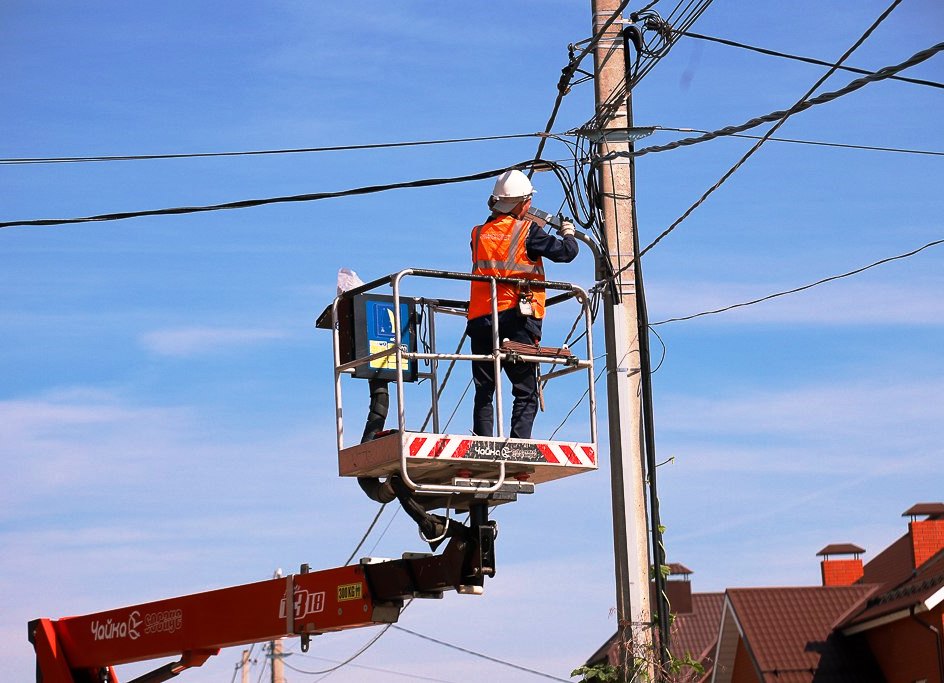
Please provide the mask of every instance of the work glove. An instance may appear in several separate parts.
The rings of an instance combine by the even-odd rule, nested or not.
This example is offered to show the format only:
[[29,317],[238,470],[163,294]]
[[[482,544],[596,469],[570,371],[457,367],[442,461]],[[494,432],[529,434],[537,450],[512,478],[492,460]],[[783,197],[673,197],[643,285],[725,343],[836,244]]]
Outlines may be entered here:
[[557,230],[557,232],[562,238],[568,236],[573,237],[575,234],[575,229],[574,225],[571,220],[567,218],[563,218],[560,226]]

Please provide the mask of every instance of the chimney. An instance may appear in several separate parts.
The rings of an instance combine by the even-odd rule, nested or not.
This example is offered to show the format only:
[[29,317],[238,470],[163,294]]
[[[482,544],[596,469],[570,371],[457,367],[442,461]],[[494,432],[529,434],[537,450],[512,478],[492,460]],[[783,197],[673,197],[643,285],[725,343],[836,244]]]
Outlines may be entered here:
[[[844,544],[834,544],[828,545],[818,552],[816,556],[822,556],[821,568],[822,586],[845,586],[852,585],[863,577],[863,562],[858,556],[866,551],[862,548],[850,543]],[[831,555],[853,555],[853,559],[830,559]]]
[[[913,568],[918,569],[929,559],[944,548],[944,503],[918,503],[902,514],[911,518],[909,525],[909,533],[912,543],[912,552]],[[926,518],[922,520],[918,520],[919,515]]]
[[[690,576],[694,572],[680,563],[669,563],[668,579],[665,583],[666,595],[669,601],[671,613],[676,614],[689,614],[693,612],[693,606]],[[650,585],[650,601],[654,606],[656,597],[654,580]]]

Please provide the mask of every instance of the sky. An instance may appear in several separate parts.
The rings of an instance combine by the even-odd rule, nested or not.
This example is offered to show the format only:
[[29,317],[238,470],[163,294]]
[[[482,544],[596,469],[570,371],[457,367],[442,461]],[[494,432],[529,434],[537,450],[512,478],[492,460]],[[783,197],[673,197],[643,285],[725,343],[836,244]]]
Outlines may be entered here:
[[[32,680],[34,659],[25,628],[31,618],[73,615],[266,579],[276,571],[341,566],[378,512],[353,481],[337,477],[330,337],[312,322],[334,295],[338,268],[352,268],[366,280],[410,267],[467,270],[469,229],[484,219],[490,180],[240,210],[0,231],[0,553],[0,651],[10,680]],[[591,36],[590,3],[565,0],[457,3],[161,2],[0,2],[0,159],[263,150],[533,133],[546,125],[569,44]],[[856,542],[872,557],[906,530],[900,514],[917,501],[943,501],[944,245],[812,289],[721,314],[655,326],[653,386],[661,507],[668,558],[692,568],[694,591],[765,585],[815,585],[820,581],[816,551],[832,542]],[[769,142],[643,260],[651,322],[737,304],[840,274],[942,239],[942,157]],[[535,494],[499,509],[498,572],[483,596],[414,602],[400,617],[404,628],[564,680],[616,629],[608,469],[605,447],[600,470],[540,486]],[[485,171],[533,158],[537,140],[525,139],[348,152],[117,162],[0,165],[0,221],[71,217],[328,191]],[[634,90],[636,124],[713,130],[793,105],[826,69],[689,38],[680,40]],[[792,117],[775,135],[802,140],[944,152],[941,89],[885,80]],[[838,59],[887,6],[871,0],[712,3],[692,31],[828,61]],[[640,241],[648,244],[740,158],[753,141],[726,138],[639,158],[635,171]],[[536,680],[540,677],[390,629],[366,652],[326,680]],[[933,0],[905,0],[846,63],[871,70],[896,64],[941,40],[944,7]],[[367,629],[317,637],[306,656],[289,640],[289,664],[301,671],[320,671],[353,655],[378,632]],[[410,521],[387,508],[360,553],[388,557],[424,549]],[[554,131],[575,129],[593,115],[593,88],[585,82],[565,97]],[[553,431],[580,392],[549,391],[534,434]],[[196,683],[231,680],[241,647],[182,675]],[[573,264],[549,266],[551,278],[592,285],[593,262],[585,249]],[[539,173],[535,205],[554,213],[563,199],[555,179]],[[908,76],[944,82],[944,61],[938,56],[907,71]],[[351,381],[344,416],[358,425],[364,390]],[[548,322],[547,344],[567,331],[570,312]],[[564,431],[577,439],[588,427],[584,405]],[[838,72],[819,91],[839,89],[856,75]],[[662,129],[641,144],[670,142],[685,135]],[[467,431],[471,408],[465,400],[452,430]],[[124,681],[161,662],[120,667]],[[544,156],[566,161],[569,150],[555,141]],[[258,646],[252,681],[268,675]],[[289,669],[291,683],[322,678]],[[457,327],[443,331],[444,346],[457,342]],[[663,0],[653,8],[667,15],[676,5]],[[602,318],[593,331],[602,354]]]

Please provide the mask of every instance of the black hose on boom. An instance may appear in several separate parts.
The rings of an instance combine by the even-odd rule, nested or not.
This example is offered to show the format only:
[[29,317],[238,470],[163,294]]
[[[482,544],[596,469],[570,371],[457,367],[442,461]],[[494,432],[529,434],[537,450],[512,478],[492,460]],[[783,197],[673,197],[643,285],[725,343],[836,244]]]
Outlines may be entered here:
[[[429,513],[416,499],[411,489],[398,476],[394,475],[382,481],[377,477],[358,477],[358,482],[365,494],[374,501],[384,504],[397,499],[405,511],[418,526],[425,539],[434,539],[428,542],[434,551],[445,538],[465,534],[466,528],[462,524],[441,516]],[[368,415],[361,441],[363,443],[372,440],[383,430],[389,409],[389,380],[379,379],[369,379],[370,397]]]
[[[381,379],[369,379],[370,401],[368,415],[361,441],[363,443],[372,440],[378,432],[383,430],[389,407],[389,381]],[[378,477],[358,477],[358,483],[369,498],[383,504],[390,502],[397,498],[389,480],[382,482]]]

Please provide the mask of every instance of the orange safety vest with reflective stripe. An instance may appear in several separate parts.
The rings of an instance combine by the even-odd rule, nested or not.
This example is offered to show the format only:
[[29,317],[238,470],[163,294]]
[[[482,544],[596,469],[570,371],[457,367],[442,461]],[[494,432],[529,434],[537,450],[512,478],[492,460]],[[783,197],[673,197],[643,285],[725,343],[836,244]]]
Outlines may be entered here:
[[[541,282],[545,280],[542,260],[531,261],[527,254],[526,243],[532,222],[525,220],[517,220],[512,215],[502,215],[484,224],[473,228],[471,236],[472,260],[472,274],[525,279]],[[519,295],[523,294],[530,300],[535,317],[541,320],[544,316],[546,295],[543,287],[537,286],[529,291],[516,285],[498,282],[496,286],[498,312],[518,306]],[[490,282],[485,281],[472,281],[468,314],[468,319],[490,315],[492,311]]]

